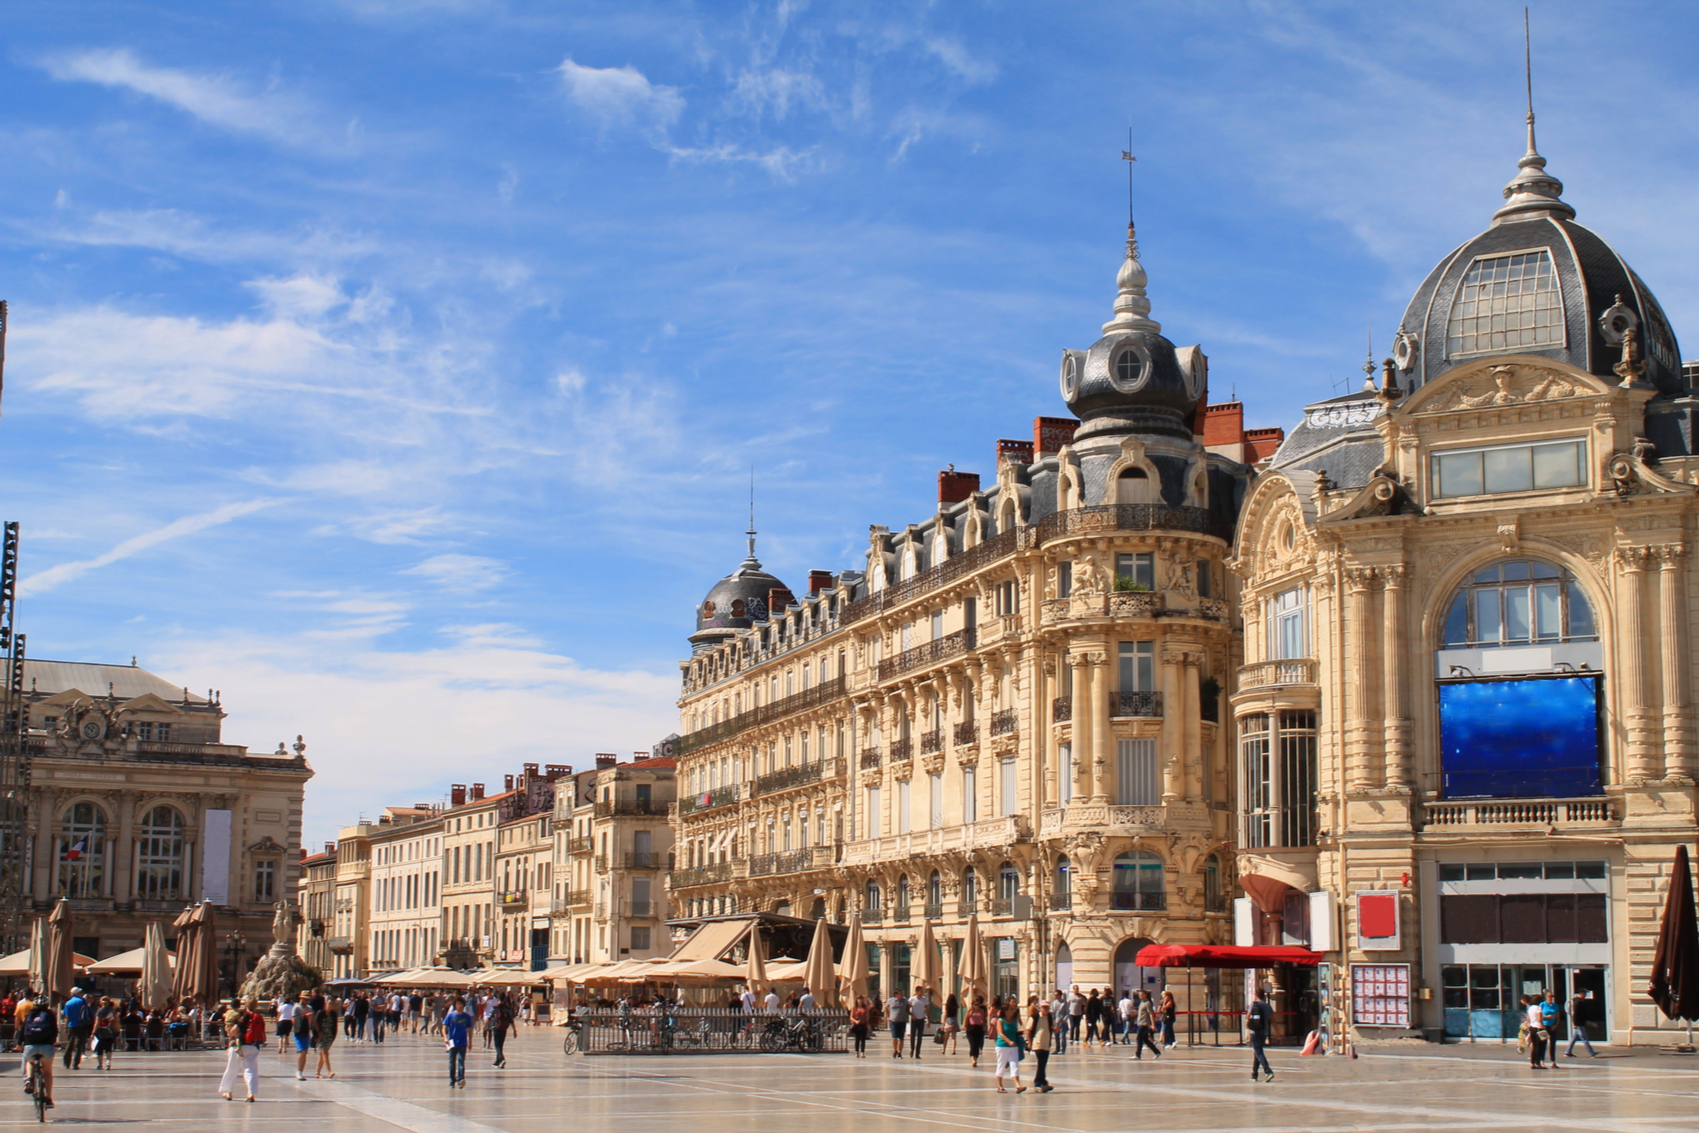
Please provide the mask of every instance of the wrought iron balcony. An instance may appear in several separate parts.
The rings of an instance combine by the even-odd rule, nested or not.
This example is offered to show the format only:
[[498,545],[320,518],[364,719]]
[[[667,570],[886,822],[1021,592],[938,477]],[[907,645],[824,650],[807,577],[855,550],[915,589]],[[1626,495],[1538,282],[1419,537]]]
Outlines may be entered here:
[[529,904],[528,894],[524,891],[507,891],[499,894],[498,904],[505,910],[514,910],[526,908]]
[[754,783],[753,795],[767,794],[820,781],[826,774],[824,762],[814,762],[779,769],[758,777]]
[[752,857],[749,862],[749,877],[795,873],[807,868],[809,861],[809,852],[804,849],[784,852],[766,854]]
[[1010,707],[993,714],[990,725],[990,733],[995,736],[1015,733],[1017,728],[1017,711]]
[[738,798],[738,784],[731,784],[697,794],[681,796],[677,808],[679,816],[729,805],[736,802]]
[[978,726],[975,720],[968,720],[954,725],[954,746],[962,746],[974,743],[978,740]]
[[657,870],[670,867],[672,863],[672,855],[655,852],[629,852],[624,855],[625,868],[629,870]]
[[883,908],[876,907],[862,909],[861,918],[865,925],[879,925],[885,922],[885,912]]
[[751,727],[770,722],[829,703],[844,696],[846,692],[845,678],[841,675],[821,682],[812,688],[754,708],[683,736],[675,744],[675,754],[682,755],[735,736]]
[[609,859],[607,855],[601,854],[594,857],[593,867],[595,872],[600,873],[605,873],[608,869]]
[[839,626],[847,626],[861,618],[899,606],[1014,553],[1020,545],[1023,529],[1012,527],[1005,531],[908,579],[887,587],[865,598],[846,604],[840,611]]
[[727,881],[732,878],[732,862],[720,862],[697,868],[675,869],[669,872],[667,880],[670,889],[678,889]]
[[934,903],[927,903],[922,906],[922,914],[925,919],[932,920],[938,920],[944,918],[944,905],[941,901]]
[[1012,898],[996,898],[991,901],[991,913],[993,917],[1010,917],[1013,913],[1014,902]]
[[579,836],[577,837],[569,837],[566,841],[566,849],[569,854],[577,856],[590,854],[593,849],[593,843],[591,838],[587,836]]
[[941,752],[943,744],[943,738],[942,729],[935,729],[921,734],[920,741],[920,750],[923,755]]
[[1110,697],[1111,717],[1161,717],[1163,713],[1162,693],[1158,692],[1111,692]]
[[1224,893],[1208,894],[1204,899],[1205,913],[1224,913],[1228,911],[1229,905],[1228,898]]
[[878,676],[879,681],[889,680],[911,670],[961,655],[974,649],[976,642],[976,629],[966,628],[928,643],[906,650],[894,657],[884,659],[879,663]]
[[594,804],[594,813],[596,817],[608,817],[643,816],[666,817],[668,800],[630,798],[599,801]]
[[1166,909],[1166,892],[1111,892],[1110,897],[1110,909],[1122,911],[1161,911]]
[[913,754],[913,743],[911,739],[906,738],[893,741],[890,746],[891,756],[891,761],[895,763],[909,761]]
[[1066,722],[1072,720],[1072,698],[1065,696],[1055,698],[1052,703],[1052,717],[1054,723]]
[[863,750],[860,757],[860,767],[868,769],[880,767],[882,756],[879,748],[868,748]]
[[1065,889],[1051,891],[1049,902],[1049,908],[1054,911],[1064,911],[1072,908],[1072,892]]

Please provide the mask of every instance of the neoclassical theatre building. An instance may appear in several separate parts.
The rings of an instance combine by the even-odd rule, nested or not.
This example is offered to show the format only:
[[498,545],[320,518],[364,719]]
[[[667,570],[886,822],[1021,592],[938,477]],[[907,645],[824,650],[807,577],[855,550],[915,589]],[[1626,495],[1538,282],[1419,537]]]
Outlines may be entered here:
[[[1694,377],[1652,292],[1601,237],[1579,223],[1536,151],[1531,113],[1527,151],[1487,229],[1444,256],[1411,299],[1378,386],[1309,406],[1244,502],[1234,558],[1245,658],[1231,696],[1242,942],[1312,944],[1351,966],[1350,1009],[1360,1030],[1407,1029],[1477,1041],[1516,1037],[1518,996],[1548,989],[1585,996],[1581,1021],[1596,1040],[1647,1041],[1656,1018],[1645,992],[1674,849],[1696,842]],[[1304,1009],[1305,988],[1287,987],[1279,1008]]]
[[1090,348],[1062,352],[1060,390],[1072,417],[1037,419],[1032,441],[999,441],[994,485],[953,469],[940,473],[937,512],[903,528],[872,527],[862,569],[811,573],[806,594],[795,594],[750,556],[702,600],[683,673],[674,867],[668,880],[676,917],[756,912],[862,917],[879,988],[907,987],[920,968],[911,951],[923,920],[931,921],[949,972],[959,963],[967,917],[977,911],[994,989],[1009,992],[1057,983],[1134,986],[1133,953],[1150,941],[1231,942],[1235,831],[1233,757],[1223,697],[1241,660],[1236,580],[1226,567],[1235,522],[1257,461],[1274,453],[1281,430],[1244,431],[1239,404],[1208,406],[1206,358],[1200,347],[1175,348],[1153,318],[1131,225],[1111,318]]

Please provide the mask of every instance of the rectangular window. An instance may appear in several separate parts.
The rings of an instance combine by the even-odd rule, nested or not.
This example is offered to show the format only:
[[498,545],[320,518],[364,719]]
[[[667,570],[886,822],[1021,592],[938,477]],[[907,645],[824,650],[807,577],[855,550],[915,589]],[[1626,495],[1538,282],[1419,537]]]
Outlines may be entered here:
[[1155,641],[1142,641],[1136,642],[1124,641],[1119,643],[1119,672],[1120,692],[1156,692],[1155,657]]
[[971,766],[962,768],[963,812],[963,822],[968,825],[977,821],[977,769]]
[[1197,559],[1195,565],[1198,595],[1205,598],[1212,597],[1212,572],[1210,559]]
[[159,742],[169,742],[171,735],[171,724],[167,723],[159,723],[156,727],[156,735]]
[[929,803],[929,826],[933,829],[943,828],[943,795],[942,772],[936,771],[928,773]]
[[867,837],[871,839],[880,837],[881,815],[881,789],[877,786],[869,786],[867,790]]
[[1576,439],[1530,445],[1499,446],[1469,450],[1437,452],[1431,455],[1431,494],[1437,498],[1446,498],[1582,486],[1587,482],[1586,441]]
[[1073,795],[1075,770],[1071,743],[1064,742],[1058,745],[1058,796],[1061,803],[1065,804],[1071,801]]
[[256,864],[254,897],[257,902],[270,903],[275,900],[276,863],[265,861]]
[[1118,805],[1141,806],[1157,805],[1161,803],[1161,790],[1157,756],[1157,744],[1155,739],[1117,739],[1117,761],[1116,800]]
[[1018,814],[1018,800],[1016,760],[1012,758],[1000,759],[1001,801],[1001,814],[1006,815]]
[[1116,573],[1119,578],[1128,580],[1136,590],[1154,590],[1154,552],[1138,552],[1136,553],[1118,553],[1116,557]]
[[651,930],[649,926],[633,926],[630,930],[630,948],[634,951],[648,951],[651,946]]
[[1272,660],[1302,658],[1310,656],[1308,624],[1308,593],[1305,588],[1299,587],[1282,592],[1269,600],[1269,637]]
[[898,798],[898,833],[903,834],[909,833],[911,829],[911,780],[907,779],[897,780]]
[[1019,597],[1018,584],[1014,581],[1007,581],[997,584],[995,592],[996,613],[1000,616],[1016,616],[1019,612]]
[[1317,738],[1315,713],[1311,711],[1286,711],[1279,714],[1279,735],[1281,794],[1281,844],[1290,848],[1313,845],[1317,786]]
[[1270,753],[1270,717],[1266,714],[1252,714],[1241,720],[1241,784],[1245,828],[1242,844],[1250,849],[1271,846],[1273,837],[1272,772]]
[[1057,573],[1057,598],[1067,598],[1071,596],[1072,590],[1072,562],[1067,560],[1058,564]]
[[931,641],[940,641],[944,636],[944,615],[942,610],[931,613]]

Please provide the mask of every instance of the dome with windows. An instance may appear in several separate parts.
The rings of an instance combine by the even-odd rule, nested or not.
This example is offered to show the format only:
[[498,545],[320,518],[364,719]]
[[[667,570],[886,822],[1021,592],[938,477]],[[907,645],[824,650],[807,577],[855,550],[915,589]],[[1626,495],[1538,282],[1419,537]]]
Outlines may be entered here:
[[1392,352],[1407,388],[1416,388],[1457,365],[1497,353],[1546,356],[1617,383],[1613,368],[1621,359],[1625,330],[1635,328],[1646,367],[1643,379],[1668,396],[1683,392],[1678,345],[1664,313],[1648,287],[1603,238],[1575,221],[1575,210],[1561,198],[1562,183],[1545,169],[1546,161],[1535,149],[1533,114],[1528,117],[1528,147],[1515,177],[1503,188],[1505,203],[1493,216],[1489,228],[1450,253],[1424,280],[1404,313]]
[[755,557],[752,538],[749,556],[730,574],[715,584],[697,608],[696,631],[690,638],[693,646],[700,648],[731,637],[737,630],[751,628],[755,622],[769,618],[768,602],[772,590],[788,590],[782,581],[766,571]]

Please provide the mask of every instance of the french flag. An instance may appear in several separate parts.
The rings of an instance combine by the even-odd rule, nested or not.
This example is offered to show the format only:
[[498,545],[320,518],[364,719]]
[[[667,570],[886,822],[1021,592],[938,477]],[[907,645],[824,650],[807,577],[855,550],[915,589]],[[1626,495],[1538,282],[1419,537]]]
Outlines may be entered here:
[[88,837],[86,834],[76,842],[71,844],[66,851],[65,857],[66,861],[78,861],[88,847]]

